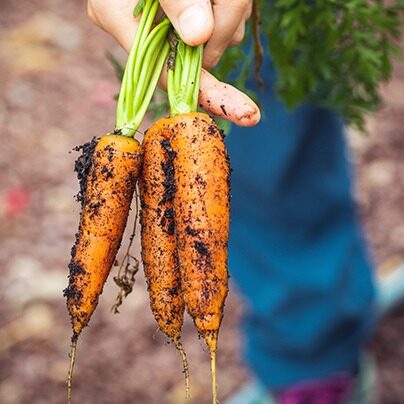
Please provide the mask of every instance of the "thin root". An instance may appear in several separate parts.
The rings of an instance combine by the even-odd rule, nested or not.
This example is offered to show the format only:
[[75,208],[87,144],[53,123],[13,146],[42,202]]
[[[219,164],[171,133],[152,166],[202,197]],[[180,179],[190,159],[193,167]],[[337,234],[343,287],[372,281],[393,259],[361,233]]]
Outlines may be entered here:
[[73,372],[76,354],[77,344],[77,337],[74,336],[72,339],[70,355],[70,361],[67,378],[67,402],[68,404],[72,404],[72,386]]
[[173,340],[176,347],[180,354],[182,360],[183,366],[183,370],[185,381],[185,397],[186,399],[190,399],[191,395],[190,394],[190,390],[189,371],[189,367],[186,354],[182,344],[179,338],[177,338]]
[[212,392],[212,398],[213,404],[217,404],[218,403],[217,398],[217,392],[216,373],[216,351],[211,349],[210,353],[211,365],[211,372]]
[[135,203],[136,201],[134,223],[132,233],[130,237],[127,249],[123,259],[119,266],[118,274],[113,279],[119,288],[119,291],[114,304],[111,309],[115,314],[119,313],[119,308],[123,302],[124,299],[132,292],[135,281],[135,277],[139,269],[139,260],[131,254],[131,250],[136,232],[138,217],[139,207],[137,190],[135,190]]

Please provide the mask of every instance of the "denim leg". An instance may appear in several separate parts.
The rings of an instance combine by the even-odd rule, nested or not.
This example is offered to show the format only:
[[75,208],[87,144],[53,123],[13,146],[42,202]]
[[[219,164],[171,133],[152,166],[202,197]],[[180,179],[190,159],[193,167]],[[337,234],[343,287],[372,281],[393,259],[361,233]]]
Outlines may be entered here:
[[351,191],[351,177],[341,122],[334,113],[307,104],[291,112],[278,101],[270,85],[259,96],[265,117],[257,127],[248,129],[234,128],[226,139],[233,169],[232,180],[232,216],[229,265],[230,273],[243,295],[247,304],[247,312],[244,322],[246,357],[252,369],[263,383],[270,389],[278,389],[303,380],[325,377],[334,373],[355,371],[362,346],[374,323],[374,295],[371,268],[357,219]]

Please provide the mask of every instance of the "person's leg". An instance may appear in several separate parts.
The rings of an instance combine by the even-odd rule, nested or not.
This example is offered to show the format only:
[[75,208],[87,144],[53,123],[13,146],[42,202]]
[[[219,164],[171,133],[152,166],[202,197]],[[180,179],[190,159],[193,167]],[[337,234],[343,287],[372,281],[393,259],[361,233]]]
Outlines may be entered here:
[[307,105],[289,113],[275,97],[270,83],[273,79],[272,67],[267,63],[263,70],[267,80],[266,90],[258,93],[265,116],[261,124],[249,130],[234,128],[227,139],[232,168],[232,215],[229,271],[247,302],[247,313],[244,321],[246,357],[253,371],[269,390],[278,391],[301,382],[328,378],[337,375],[353,374],[356,370],[361,349],[374,321],[373,292],[371,269],[361,237],[351,193],[351,182],[341,122],[333,113]]

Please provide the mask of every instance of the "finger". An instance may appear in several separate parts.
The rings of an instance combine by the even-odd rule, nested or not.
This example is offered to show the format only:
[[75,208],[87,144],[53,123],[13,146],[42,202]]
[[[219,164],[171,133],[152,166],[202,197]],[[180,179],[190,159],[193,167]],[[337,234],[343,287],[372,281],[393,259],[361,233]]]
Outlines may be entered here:
[[136,19],[133,18],[133,0],[121,0],[118,6],[112,7],[108,7],[101,1],[96,2],[88,1],[88,14],[94,23],[104,30],[112,35],[120,44],[125,50],[129,52],[132,43],[138,26],[139,17]]
[[114,32],[109,31],[119,43],[129,54],[131,47],[134,40],[138,25],[139,24],[132,19],[125,23],[122,21],[121,25],[114,30]]
[[244,19],[240,24],[233,36],[230,42],[229,46],[236,46],[242,42],[244,38],[245,34],[245,30],[246,24],[252,13],[252,2],[250,2],[250,4],[247,9],[244,16]]
[[89,17],[94,23],[95,24],[100,27],[101,25],[99,20],[94,10],[92,3],[89,1],[88,0],[87,7],[87,13]]
[[210,0],[160,0],[160,4],[163,9],[183,41],[189,45],[196,46],[205,43],[212,35],[214,27],[214,22],[212,8]]
[[[199,105],[208,113],[222,118],[241,126],[255,126],[260,120],[261,115],[259,109],[255,103],[246,95],[234,87],[226,83],[221,82],[203,68],[201,77],[199,97]],[[164,69],[160,78],[159,86],[165,90],[166,88],[166,69]]]
[[233,35],[233,36],[229,44],[229,46],[235,46],[241,43],[244,37],[245,33],[245,22],[243,21],[239,26]]
[[245,18],[245,22],[246,21],[251,17],[253,5],[253,1],[249,1],[249,4],[246,10]]
[[210,69],[217,65],[224,51],[229,45],[236,31],[238,30],[240,23],[245,21],[246,11],[250,2],[248,0],[236,1],[224,0],[214,4],[213,8],[215,19],[215,24],[214,31],[204,50],[204,67]]
[[200,106],[207,112],[217,116],[223,118],[240,126],[255,126],[260,120],[260,111],[257,105],[245,94],[231,85],[221,82],[205,70],[202,71],[199,100]]

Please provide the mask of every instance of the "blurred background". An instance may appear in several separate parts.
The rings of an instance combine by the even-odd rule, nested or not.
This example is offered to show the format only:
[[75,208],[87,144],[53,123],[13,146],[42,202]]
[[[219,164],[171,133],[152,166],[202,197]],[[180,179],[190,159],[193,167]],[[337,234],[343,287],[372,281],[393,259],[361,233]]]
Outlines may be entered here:
[[[67,285],[67,265],[78,222],[79,208],[73,197],[79,189],[72,166],[78,153],[71,151],[74,147],[113,128],[115,104],[112,97],[119,89],[113,70],[104,54],[109,50],[123,61],[125,56],[112,39],[88,21],[85,0],[32,0],[28,2],[1,0],[0,25],[0,361],[0,404],[31,403],[65,403],[66,390],[65,385],[71,329],[61,290]],[[108,281],[96,312],[79,343],[74,382],[74,401],[84,403],[182,403],[184,395],[182,365],[175,350],[158,331],[149,309],[143,276],[139,271],[134,291],[124,303],[119,316],[110,312],[117,290],[112,280]],[[365,136],[355,133],[348,134],[353,152],[357,181],[356,194],[361,214],[378,266],[385,271],[404,260],[404,64],[397,63],[391,84],[383,89],[384,104],[379,113],[368,120],[369,134]],[[404,309],[385,319],[369,346],[378,359],[382,404],[404,402]],[[242,301],[233,285],[227,305],[219,342],[218,361],[219,396],[224,399],[250,377],[239,356],[240,338],[237,328],[242,312]],[[210,403],[209,355],[187,319],[183,340],[190,362],[193,403]]]

